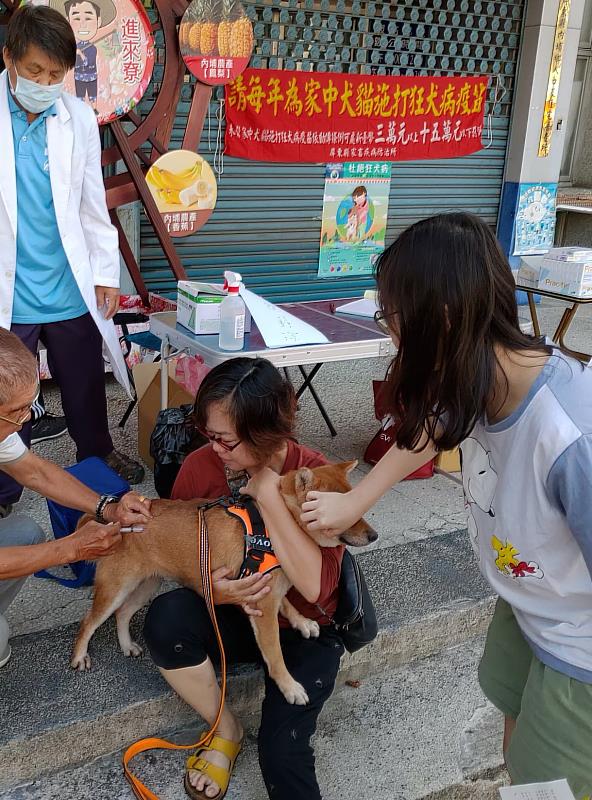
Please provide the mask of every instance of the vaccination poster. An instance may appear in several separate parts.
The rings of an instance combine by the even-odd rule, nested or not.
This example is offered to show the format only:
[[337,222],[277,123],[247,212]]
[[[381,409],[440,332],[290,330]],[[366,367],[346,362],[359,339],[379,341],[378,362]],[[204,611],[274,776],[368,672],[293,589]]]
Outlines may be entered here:
[[514,255],[529,255],[546,253],[553,247],[556,221],[556,205],[557,183],[525,183],[518,186],[518,200],[515,225]]
[[318,276],[324,278],[333,278],[372,275],[375,262],[385,246],[391,175],[391,164],[387,162],[352,162],[327,164],[326,169]]
[[65,88],[92,108],[100,125],[108,123],[124,115],[136,107],[146,90],[151,79],[155,57],[151,23],[140,0],[27,0],[37,5],[48,5],[60,12],[69,22],[76,39],[76,63],[74,69],[66,76]]

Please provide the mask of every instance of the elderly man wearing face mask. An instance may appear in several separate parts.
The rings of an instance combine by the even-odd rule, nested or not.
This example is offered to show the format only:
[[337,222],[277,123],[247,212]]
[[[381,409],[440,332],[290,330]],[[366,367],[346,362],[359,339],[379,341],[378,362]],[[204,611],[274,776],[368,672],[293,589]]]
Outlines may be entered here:
[[[25,5],[14,12],[7,27],[3,58],[6,69],[0,76],[0,140],[4,143],[0,165],[0,326],[11,329],[33,354],[41,340],[47,349],[50,369],[59,386],[68,429],[76,445],[78,460],[97,455],[133,484],[144,478],[141,465],[114,449],[108,426],[104,376],[103,345],[116,376],[129,392],[127,373],[112,318],[118,308],[120,263],[117,232],[109,220],[101,168],[101,144],[95,114],[90,106],[64,92],[64,77],[76,62],[76,39],[66,18],[50,7]],[[0,480],[0,518],[7,515],[20,496],[21,486],[7,476]],[[20,434],[26,446],[30,444],[30,425],[26,424]]]
[[31,415],[31,410],[39,391],[36,361],[16,335],[0,328],[0,473],[12,477],[21,484],[61,504],[95,516],[97,521],[84,524],[72,535],[47,542],[43,531],[33,519],[23,514],[15,514],[0,520],[0,668],[10,660],[9,627],[3,615],[22,587],[27,576],[41,569],[81,560],[94,560],[111,553],[121,541],[122,524],[135,533],[141,533],[144,524],[150,517],[150,501],[130,491],[120,500],[111,496],[100,496],[58,466],[35,455],[25,447],[18,434]]

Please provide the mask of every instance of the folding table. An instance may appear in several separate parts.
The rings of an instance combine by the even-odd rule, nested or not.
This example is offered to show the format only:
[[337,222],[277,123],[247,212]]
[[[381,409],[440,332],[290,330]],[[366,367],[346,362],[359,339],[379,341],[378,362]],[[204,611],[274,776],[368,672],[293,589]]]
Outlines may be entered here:
[[542,289],[525,286],[517,283],[516,289],[526,292],[535,336],[541,336],[534,296],[539,295],[560,300],[569,305],[564,311],[556,330],[553,335],[552,340],[556,343],[568,354],[587,363],[591,360],[592,355],[573,350],[565,344],[564,339],[575,317],[578,307],[592,302],[592,298],[572,296]]
[[[296,392],[299,398],[305,390],[309,390],[332,436],[336,436],[335,428],[312,382],[324,363],[391,356],[395,353],[390,338],[369,318],[335,313],[336,308],[343,304],[351,302],[351,298],[331,301],[321,301],[281,304],[282,308],[318,329],[329,339],[329,343],[276,348],[268,348],[254,322],[250,333],[246,333],[243,350],[231,352],[221,350],[218,346],[218,335],[196,335],[177,323],[175,312],[154,313],[150,318],[150,331],[161,340],[161,408],[167,408],[168,402],[167,360],[181,353],[201,356],[207,366],[212,367],[237,356],[264,357],[280,368],[297,366],[303,378],[303,382]],[[310,371],[305,370],[305,365],[314,365]]]

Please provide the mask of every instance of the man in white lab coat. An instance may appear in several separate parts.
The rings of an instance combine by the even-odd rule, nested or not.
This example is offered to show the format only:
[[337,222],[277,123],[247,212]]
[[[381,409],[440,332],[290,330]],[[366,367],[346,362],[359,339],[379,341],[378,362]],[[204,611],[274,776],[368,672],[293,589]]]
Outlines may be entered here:
[[[60,387],[69,432],[76,444],[78,460],[94,455],[103,458],[124,477],[136,483],[144,477],[141,465],[114,450],[108,428],[102,352],[104,348],[117,379],[129,390],[127,374],[112,318],[118,308],[120,267],[117,232],[109,220],[102,177],[100,136],[93,109],[63,91],[63,79],[76,60],[76,42],[69,24],[60,13],[48,7],[24,5],[15,12],[9,22],[3,54],[6,69],[0,76],[0,140],[3,144],[0,162],[0,327],[10,328],[34,354],[40,339],[47,347],[49,368]],[[20,496],[21,486],[7,478],[0,480],[0,517],[6,515]],[[30,439],[30,424],[20,434],[27,446]]]

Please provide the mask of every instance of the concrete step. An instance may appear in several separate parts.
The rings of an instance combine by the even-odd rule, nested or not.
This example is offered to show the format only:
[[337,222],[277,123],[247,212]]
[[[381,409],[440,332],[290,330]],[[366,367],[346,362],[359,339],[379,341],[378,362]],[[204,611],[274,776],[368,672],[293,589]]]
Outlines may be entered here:
[[[148,656],[135,661],[123,658],[116,643],[112,620],[97,633],[91,645],[94,663],[90,673],[78,674],[67,667],[77,625],[26,635],[13,640],[13,659],[0,675],[2,698],[2,725],[0,729],[0,790],[88,760],[90,754],[98,756],[120,749],[136,738],[195,724],[194,714],[169,691]],[[376,602],[382,632],[376,642],[344,660],[341,678],[366,676],[437,653],[452,644],[471,639],[485,630],[493,600],[476,567],[466,532],[462,531],[364,554],[359,559]],[[229,685],[229,701],[242,717],[254,713],[260,705],[262,679],[257,669],[243,668],[233,673]],[[140,638],[141,617],[135,621],[136,638]]]
[[[364,679],[358,688],[340,687],[327,704],[320,719],[316,738],[317,770],[325,800],[340,800],[344,797],[371,797],[375,800],[478,800],[498,799],[497,788],[504,780],[501,750],[502,716],[486,702],[477,684],[476,669],[483,645],[483,637],[477,637],[429,658],[403,665]],[[124,800],[132,796],[121,772],[120,752],[90,761],[96,751],[89,748],[84,765],[0,793],[0,800],[48,800],[55,798],[106,800]],[[185,796],[182,785],[183,753],[157,752],[134,760],[135,773],[164,800],[182,800]],[[257,715],[248,717],[246,746],[238,761],[234,779],[227,796],[229,800],[263,800],[267,797],[258,768],[256,745]],[[186,731],[177,741],[190,741],[196,731]]]

